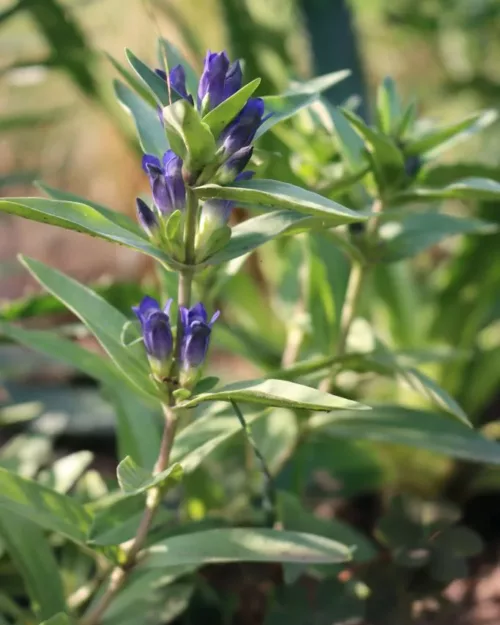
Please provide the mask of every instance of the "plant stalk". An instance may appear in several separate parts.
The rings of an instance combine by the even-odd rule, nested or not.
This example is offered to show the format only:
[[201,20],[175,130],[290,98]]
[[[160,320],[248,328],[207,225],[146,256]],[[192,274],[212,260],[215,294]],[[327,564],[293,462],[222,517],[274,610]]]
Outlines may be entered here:
[[[146,502],[146,506],[139,527],[130,547],[127,551],[124,562],[114,568],[111,572],[108,587],[92,609],[80,620],[80,625],[98,625],[111,602],[127,580],[129,574],[137,562],[138,556],[146,541],[155,515],[161,502],[162,492],[161,487],[156,487],[149,490]],[[198,216],[198,202],[191,188],[186,187],[186,217],[184,237],[185,251],[185,266],[179,273],[178,296],[177,300],[179,309],[177,321],[175,356],[172,374],[177,375],[180,368],[181,347],[183,330],[180,307],[190,307],[195,258],[195,240]],[[154,476],[168,468],[170,454],[173,446],[177,424],[177,417],[173,409],[174,401],[170,392],[168,404],[162,404],[165,421],[163,434],[158,457],[153,472]]]

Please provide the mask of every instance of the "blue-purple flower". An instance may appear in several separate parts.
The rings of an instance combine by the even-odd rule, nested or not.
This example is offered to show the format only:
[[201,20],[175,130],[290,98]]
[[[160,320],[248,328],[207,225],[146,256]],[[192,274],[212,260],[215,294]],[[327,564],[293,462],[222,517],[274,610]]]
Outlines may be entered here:
[[216,107],[239,90],[242,86],[242,73],[239,60],[231,64],[225,51],[218,53],[213,53],[208,51],[205,58],[204,67],[199,83],[197,98],[199,110],[204,114]]
[[186,371],[197,369],[204,361],[209,346],[210,336],[213,324],[219,316],[219,310],[214,314],[209,323],[206,310],[202,303],[197,303],[189,309],[185,307],[181,306],[180,311],[182,323],[182,334],[181,357],[182,368]]
[[145,296],[138,306],[134,306],[132,309],[140,322],[143,336],[143,340],[153,373],[158,379],[163,380],[170,372],[173,349],[173,337],[170,324],[169,311],[172,301],[168,300],[163,310],[155,299],[149,296]]
[[136,198],[136,212],[139,223],[148,236],[155,237],[159,227],[159,222],[156,213],[140,198]]
[[[250,146],[258,129],[268,116],[264,117],[264,101],[260,98],[250,98],[237,116],[228,125],[222,132],[219,138],[219,143],[222,147],[224,153],[227,158],[241,154],[241,150]],[[242,152],[245,157],[247,152]]]
[[185,187],[182,175],[182,168],[183,162],[181,158],[175,154],[172,150],[168,150],[163,156],[162,162],[157,156],[147,154],[143,156],[142,163],[143,169],[148,175],[153,197],[155,204],[160,212],[165,215],[169,215],[176,210],[183,210],[185,205],[185,198],[186,194]]
[[[186,77],[184,67],[181,65],[177,65],[171,71],[170,69],[168,80],[171,88],[182,98],[188,101],[192,105],[194,105],[193,97],[187,92],[186,83]],[[157,68],[155,71],[157,75],[167,82],[167,76],[165,71]],[[163,124],[163,119],[161,117],[162,122]]]

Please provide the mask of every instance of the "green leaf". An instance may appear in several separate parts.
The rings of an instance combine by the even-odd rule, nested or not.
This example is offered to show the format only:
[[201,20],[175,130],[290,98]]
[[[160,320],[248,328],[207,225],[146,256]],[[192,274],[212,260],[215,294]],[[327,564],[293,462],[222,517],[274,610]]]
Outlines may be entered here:
[[201,119],[198,112],[188,101],[181,99],[163,109],[163,117],[168,137],[173,148],[183,159],[187,153],[189,167],[194,171],[200,170],[213,159],[216,151],[215,140],[208,125]]
[[429,200],[453,199],[466,200],[489,201],[498,201],[500,197],[500,183],[486,178],[464,178],[442,188],[418,188],[397,194],[394,198],[395,202]]
[[169,144],[165,132],[159,119],[156,111],[147,104],[136,94],[125,85],[119,81],[114,81],[113,84],[116,96],[119,101],[126,110],[132,117],[136,126],[142,148],[145,153],[156,155],[160,157],[169,149]]
[[421,136],[409,141],[405,146],[405,153],[412,155],[424,154],[438,147],[447,147],[458,140],[462,140],[492,124],[497,119],[498,113],[494,110],[488,110],[474,114],[457,123],[431,131]]
[[466,557],[472,557],[480,554],[484,548],[484,544],[480,536],[472,530],[463,526],[455,526],[438,534],[433,541],[435,547],[446,552],[450,552],[457,556]]
[[96,337],[102,346],[120,370],[140,392],[147,396],[157,398],[161,393],[149,376],[149,367],[143,346],[125,347],[121,341],[121,334],[124,324],[128,321],[126,317],[94,292],[83,285],[59,272],[35,260],[24,257],[20,260],[40,284],[65,304],[88,328]]
[[41,198],[10,198],[0,200],[0,211],[35,221],[45,223],[88,234],[135,249],[173,267],[178,266],[175,261],[152,245],[144,238],[127,229],[109,220],[100,213],[90,206],[71,202]]
[[332,226],[366,220],[368,216],[362,215],[318,194],[288,183],[262,179],[234,183],[230,186],[221,186],[213,184],[204,185],[195,189],[197,196],[203,199],[217,198],[230,200],[259,207],[285,209],[290,209],[304,214],[331,220]]
[[397,92],[396,86],[392,78],[386,77],[383,82],[379,87],[377,93],[377,110],[380,128],[382,132],[388,135],[393,135],[398,127],[402,112],[402,107],[400,99]]
[[63,613],[59,613],[40,624],[43,625],[71,625],[71,623],[70,619],[67,614]]
[[342,113],[337,107],[333,107],[330,112],[334,126],[334,131],[337,139],[339,150],[350,171],[354,173],[358,172],[366,167],[365,146],[363,141],[357,132],[355,132]]
[[35,185],[46,193],[50,197],[54,199],[75,203],[79,203],[85,206],[90,206],[110,221],[121,227],[134,233],[142,237],[142,232],[140,227],[126,215],[117,211],[107,208],[100,204],[71,193],[58,189],[52,187],[40,181],[36,181]]
[[119,457],[123,458],[129,455],[139,464],[147,469],[152,469],[156,461],[160,447],[162,418],[158,403],[154,409],[148,405],[133,391],[129,391],[122,385],[115,384],[105,388],[105,396],[115,406],[117,421],[117,439]]
[[105,55],[119,74],[134,91],[152,108],[156,107],[157,101],[148,88],[144,87],[142,80],[139,80],[136,76],[113,57],[113,56],[106,52],[104,52]]
[[317,517],[303,507],[298,497],[287,492],[279,492],[278,499],[279,517],[286,530],[299,531],[332,539],[343,544],[353,546],[353,562],[368,562],[376,556],[377,552],[372,542],[363,535],[340,520],[333,518],[327,520]]
[[46,529],[63,535],[77,543],[84,544],[91,522],[91,517],[84,507],[74,499],[42,486],[32,481],[13,474],[4,469],[0,468],[0,510],[4,509],[11,513],[16,514]]
[[293,562],[322,564],[349,561],[351,557],[350,549],[344,545],[325,538],[308,534],[267,529],[216,529],[175,536],[169,538],[154,545],[146,550],[147,558],[144,563],[147,568],[183,565],[196,565],[225,562]]
[[366,125],[356,114],[346,109],[342,109],[342,113],[356,130],[364,140],[368,151],[372,156],[375,170],[380,184],[385,187],[392,188],[397,187],[399,183],[404,176],[404,161],[402,153],[391,139]]
[[90,377],[99,380],[104,383],[115,384],[121,380],[111,363],[97,354],[81,347],[77,344],[65,339],[50,331],[26,330],[18,326],[0,322],[0,335],[6,336],[27,347],[82,371]]
[[63,588],[57,561],[42,531],[34,524],[3,509],[0,514],[0,536],[3,541],[16,570],[22,577],[29,595],[33,611],[38,619],[46,619],[58,612],[66,610]]
[[165,39],[162,38],[158,40],[158,55],[159,61],[163,68],[167,73],[179,64],[183,66],[186,76],[187,91],[196,98],[198,86],[198,77],[195,71],[176,47]]
[[429,212],[425,213],[411,214],[404,216],[402,220],[397,222],[385,222],[380,229],[380,235],[382,240],[381,249],[382,260],[386,262],[395,262],[415,256],[430,247],[436,245],[446,238],[462,234],[487,234],[498,231],[498,226],[479,219],[459,217],[442,213]]
[[181,465],[176,463],[160,473],[153,475],[147,470],[136,464],[132,458],[128,456],[119,463],[117,470],[118,481],[121,489],[128,495],[136,495],[145,492],[154,487],[159,486],[163,489],[175,487],[181,481],[183,473]]
[[267,380],[254,380],[236,383],[228,385],[212,392],[200,394],[181,404],[182,409],[194,407],[205,401],[230,401],[254,403],[269,406],[276,406],[314,410],[330,410],[350,407],[355,410],[364,410],[369,408],[361,404],[317,390],[313,388],[294,383],[281,380],[265,379]]
[[232,234],[230,242],[221,250],[206,260],[207,264],[213,265],[220,264],[249,253],[258,247],[280,236],[294,234],[311,230],[328,228],[330,224],[329,219],[307,216],[300,213],[288,210],[282,210],[265,213],[246,220],[232,228]]
[[452,457],[483,463],[500,464],[500,445],[483,437],[480,433],[442,414],[429,412],[394,406],[380,406],[365,412],[347,410],[315,415],[309,420],[309,427],[313,430],[327,429],[331,436],[342,438],[368,440],[406,445],[411,447],[422,448]]
[[204,116],[202,121],[207,124],[210,129],[213,136],[217,139],[222,131],[236,116],[242,109],[248,100],[255,91],[261,82],[260,78],[256,78],[220,104]]
[[316,94],[302,93],[287,94],[274,96],[267,96],[262,98],[265,104],[265,114],[273,113],[258,129],[255,136],[256,140],[275,125],[293,116],[300,110],[309,106],[318,99]]
[[292,81],[292,82],[288,90],[282,95],[301,94],[317,94],[327,90],[351,75],[351,70],[339,70],[316,77],[306,81]]
[[[138,58],[134,54],[132,51],[126,48],[125,51],[128,61],[136,73],[142,81],[148,88],[158,102],[164,106],[170,105],[170,101],[167,83],[150,68]],[[175,91],[171,91],[172,100],[178,99],[179,95],[177,95]]]

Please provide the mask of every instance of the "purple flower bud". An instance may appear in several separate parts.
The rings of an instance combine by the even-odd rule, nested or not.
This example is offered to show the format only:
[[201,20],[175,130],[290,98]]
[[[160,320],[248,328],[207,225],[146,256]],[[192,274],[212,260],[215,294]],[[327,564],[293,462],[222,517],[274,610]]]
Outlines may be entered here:
[[217,180],[220,184],[226,184],[233,181],[236,178],[241,179],[239,177],[250,160],[253,152],[253,146],[249,145],[239,149],[233,155],[228,158],[218,171]]
[[176,155],[171,149],[164,154],[162,163],[156,156],[150,155],[144,155],[142,162],[143,169],[148,174],[154,201],[161,213],[168,215],[177,210],[183,210],[185,205],[185,187],[182,175],[182,159]]
[[227,157],[233,156],[243,148],[249,146],[254,138],[257,131],[263,121],[264,107],[264,101],[260,98],[250,98],[242,110],[235,118],[222,132],[219,138],[219,142],[222,146]]
[[204,114],[219,105],[225,99],[224,94],[226,75],[229,69],[229,60],[225,51],[218,53],[212,53],[208,51],[205,58],[204,67],[199,83],[198,90],[198,106],[201,111],[202,108]]
[[231,212],[236,202],[229,200],[224,200],[212,199],[204,202],[201,210],[200,221],[200,231],[203,232],[208,229],[211,232],[227,224]]
[[154,374],[161,379],[167,376],[171,365],[171,358],[173,351],[173,337],[168,314],[172,300],[168,300],[162,311],[157,301],[153,297],[145,296],[139,305],[132,308],[140,322],[142,330],[144,344]]
[[159,225],[158,220],[156,215],[149,207],[141,198],[136,198],[136,211],[138,220],[141,226],[144,230],[148,236],[153,237]]
[[189,309],[181,306],[180,311],[183,329],[181,351],[181,356],[182,366],[184,370],[194,369],[200,366],[205,359],[208,348],[212,326],[219,316],[219,310],[214,314],[209,323],[206,311],[202,303],[198,303]]
[[[169,71],[168,81],[172,90],[175,91],[178,96],[188,101],[191,105],[195,105],[192,96],[187,92],[186,85],[186,77],[184,68],[182,65],[178,65]],[[167,75],[165,71],[160,69],[156,69],[155,73],[167,83]],[[168,90],[168,83],[167,88]]]
[[225,77],[224,86],[224,100],[228,98],[234,94],[242,88],[243,77],[240,62],[236,61],[230,65]]

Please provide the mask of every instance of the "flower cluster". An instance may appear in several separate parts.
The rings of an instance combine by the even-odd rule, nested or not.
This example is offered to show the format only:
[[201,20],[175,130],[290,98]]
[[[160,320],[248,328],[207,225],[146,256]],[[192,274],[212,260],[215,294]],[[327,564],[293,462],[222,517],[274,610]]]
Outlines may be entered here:
[[[174,351],[174,339],[169,315],[172,299],[169,299],[163,309],[155,299],[146,295],[138,306],[132,308],[140,323],[144,342],[152,372],[156,379],[162,381],[168,378],[171,370]],[[209,322],[206,310],[202,303],[198,303],[190,308],[180,306],[181,330],[181,343],[179,351],[180,355],[181,377],[191,382],[195,380],[204,361],[208,350],[212,326],[219,316],[219,310],[215,313]]]
[[[176,210],[184,213],[186,200],[185,171],[183,176],[183,160],[171,150],[167,150],[161,161],[157,156],[147,154],[143,158],[143,168],[148,176],[155,207],[151,208],[142,200],[137,198],[137,213],[139,222],[147,234],[158,244],[170,245],[163,225]],[[260,98],[249,98],[244,106],[215,139],[217,148],[213,163],[208,163],[203,175],[203,182],[226,184],[251,178],[254,172],[245,170],[253,154],[253,141],[258,129],[264,121],[264,101]],[[188,93],[184,68],[179,65],[170,70],[168,77],[163,70],[156,70],[157,74],[169,83],[171,90],[194,107],[196,95],[196,109],[201,116],[205,115],[241,90],[243,78],[239,60],[231,64],[225,52],[215,53],[207,52],[203,72],[199,81],[197,94]],[[197,259],[202,260],[215,251],[215,246],[228,240],[224,233],[234,204],[230,201],[210,200],[203,203],[199,215],[196,239]]]

